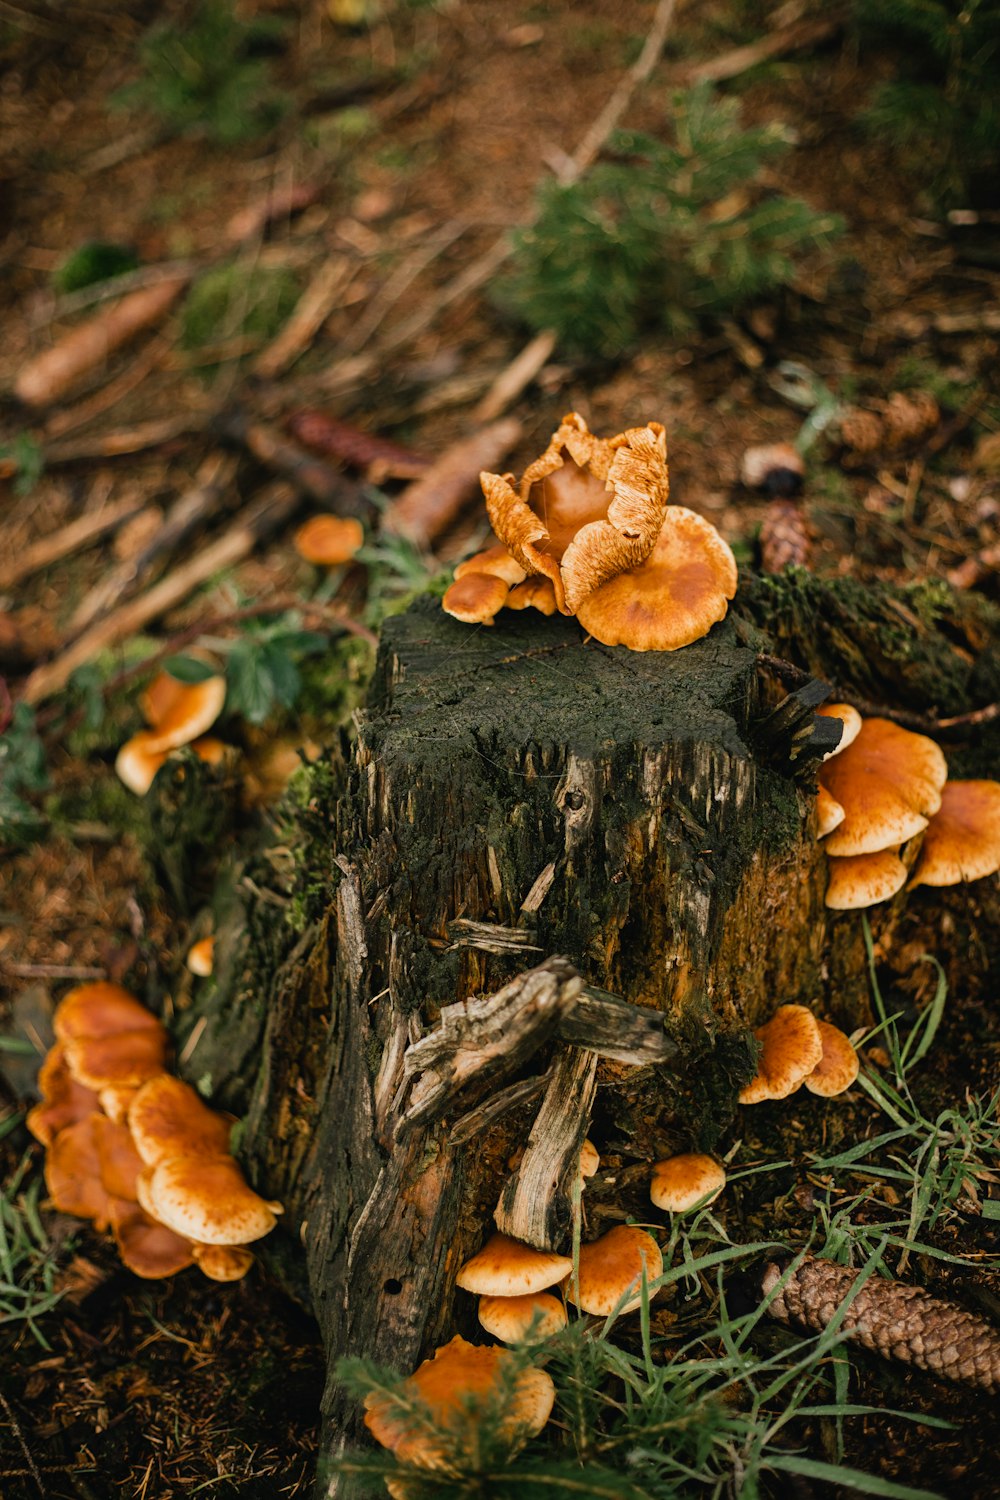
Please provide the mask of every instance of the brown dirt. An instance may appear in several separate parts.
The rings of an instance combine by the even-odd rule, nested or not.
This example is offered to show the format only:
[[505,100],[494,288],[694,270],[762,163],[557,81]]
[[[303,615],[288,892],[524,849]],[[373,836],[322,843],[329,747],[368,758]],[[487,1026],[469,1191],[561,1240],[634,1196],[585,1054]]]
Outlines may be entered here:
[[[654,8],[600,0],[529,7],[504,0],[383,8],[371,30],[335,28],[320,0],[260,0],[243,11],[284,21],[287,39],[273,66],[292,109],[271,137],[231,148],[160,135],[149,113],[109,114],[108,97],[138,75],[138,45],[152,22],[191,13],[190,4],[104,6],[82,0],[69,19],[8,7],[0,18],[0,181],[7,231],[0,245],[0,304],[5,310],[0,389],[68,324],[48,280],[69,249],[95,238],[133,244],[144,264],[188,256],[206,264],[224,254],[223,229],[233,213],[280,183],[317,180],[318,202],[243,248],[241,264],[289,270],[302,286],[330,255],[349,260],[349,289],[310,350],[276,388],[258,389],[231,356],[211,367],[179,345],[180,313],[115,357],[51,414],[26,414],[4,402],[0,437],[90,443],[153,418],[203,414],[242,391],[274,417],[316,400],[324,371],[392,274],[444,223],[461,219],[465,231],[424,265],[374,337],[382,337],[529,210],[535,184],[581,137],[639,47]],[[927,222],[885,148],[853,125],[878,63],[860,69],[855,48],[838,38],[816,54],[774,64],[738,82],[748,119],[789,121],[800,142],[775,169],[775,183],[849,219],[836,266],[804,267],[799,287],[740,321],[681,341],[658,337],[612,370],[553,363],[517,408],[526,430],[512,469],[538,451],[563,411],[576,407],[602,432],[657,416],[669,429],[673,499],[706,513],[749,561],[764,507],[737,482],[746,445],[794,437],[802,417],[774,393],[766,376],[780,358],[805,361],[829,384],[872,406],[899,387],[943,392],[943,425],[931,438],[866,460],[823,445],[811,459],[806,505],[817,570],[899,580],[939,576],[998,537],[995,471],[974,462],[974,446],[1000,431],[996,334],[913,332],[938,314],[981,310],[1000,280]],[[310,1322],[261,1266],[236,1288],[211,1286],[190,1271],[168,1286],[144,1285],[123,1271],[100,1237],[54,1221],[65,1299],[41,1324],[48,1350],[19,1329],[0,1329],[0,1490],[6,1496],[156,1499],[196,1491],[243,1500],[308,1492],[323,1370]],[[21,854],[1,856],[0,973],[11,1000],[39,981],[58,999],[64,983],[100,971],[162,1002],[188,934],[153,879],[109,768],[116,743],[138,720],[131,703],[118,698],[98,731],[81,731],[76,699],[50,706],[52,834]],[[524,341],[481,297],[463,300],[333,407],[360,425],[432,454],[464,429],[471,403]],[[986,1500],[993,1441],[984,1404],[862,1359],[862,1398],[929,1407],[959,1424],[944,1436],[881,1420],[854,1428],[847,1458],[910,1482]],[[54,464],[26,498],[7,499],[3,541],[9,557],[76,518],[131,495],[148,506],[170,502],[217,443],[208,428],[129,457]],[[55,650],[73,608],[114,559],[107,539],[27,578],[3,604],[16,647],[7,666],[15,695],[18,671]],[[192,623],[261,596],[313,586],[283,535],[160,623],[143,646],[118,646],[101,665],[111,675]],[[747,8],[718,1],[683,13],[666,62],[627,115],[630,126],[663,131],[666,95],[683,62],[716,54],[760,31]],[[996,1082],[996,1012],[959,985],[946,1031],[956,1062],[935,1062],[931,1088],[943,1102]],[[962,896],[934,910],[918,901],[903,933],[908,952],[947,951],[955,979]],[[745,1158],[801,1151],[802,1121],[766,1108],[744,1143]],[[781,1211],[790,1236],[803,1231],[815,1206],[806,1172],[790,1177]],[[321,95],[357,83],[369,131],[352,137]],[[941,1247],[967,1247],[983,1226],[956,1213],[941,1229]],[[28,1142],[17,1130],[0,1143],[4,1168],[12,1172]],[[267,476],[244,459],[239,490],[244,502]],[[986,1266],[976,1285],[994,1313],[1000,1285]],[[482,522],[462,524],[442,554],[455,553]],[[356,608],[364,583],[354,571],[340,597]],[[771,1206],[745,1196],[743,1229]],[[820,1121],[838,1141],[852,1113]],[[102,407],[100,391],[120,376],[119,398]],[[900,994],[924,1001],[904,974]],[[453,382],[479,376],[474,395]]]

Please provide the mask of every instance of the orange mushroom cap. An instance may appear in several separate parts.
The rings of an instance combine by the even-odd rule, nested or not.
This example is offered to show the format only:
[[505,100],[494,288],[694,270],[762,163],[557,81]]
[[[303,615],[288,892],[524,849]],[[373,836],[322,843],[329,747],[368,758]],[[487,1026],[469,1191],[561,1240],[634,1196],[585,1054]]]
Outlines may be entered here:
[[136,1093],[129,1107],[128,1124],[137,1151],[143,1163],[150,1166],[183,1157],[195,1157],[205,1160],[228,1156],[231,1122],[227,1117],[210,1109],[193,1088],[176,1077],[163,1073],[144,1084]]
[[603,645],[622,645],[638,651],[678,649],[704,636],[715,623],[723,619],[737,586],[737,567],[732,552],[710,522],[684,507],[669,506],[656,544],[644,562],[614,578],[582,600],[576,612],[583,627]]
[[494,1233],[479,1252],[463,1265],[456,1278],[456,1284],[464,1290],[481,1295],[514,1296],[543,1291],[559,1282],[572,1268],[571,1258],[524,1244],[501,1233]]
[[227,1156],[210,1159],[185,1157],[163,1160],[151,1170],[147,1180],[140,1179],[140,1201],[155,1218],[186,1238],[202,1244],[244,1245],[263,1237],[274,1227],[277,1215],[283,1211],[281,1203],[265,1200],[248,1186],[235,1159]]
[[828,882],[825,897],[825,905],[832,910],[858,910],[889,900],[901,890],[906,881],[907,871],[896,848],[853,856],[831,857],[828,861]]
[[547,1291],[513,1297],[484,1296],[479,1299],[478,1318],[481,1325],[488,1333],[508,1344],[542,1341],[568,1324],[564,1303]]
[[331,567],[348,563],[364,544],[364,530],[358,519],[340,517],[329,514],[319,514],[306,521],[293,535],[293,545],[296,552],[306,561],[315,565]]
[[33,1137],[48,1147],[58,1133],[98,1110],[99,1102],[97,1094],[74,1079],[68,1069],[63,1045],[58,1042],[51,1047],[43,1060],[38,1073],[38,1086],[42,1101],[28,1112],[25,1122]]
[[842,734],[838,745],[823,758],[827,760],[839,754],[853,743],[861,729],[863,720],[861,715],[852,705],[837,702],[825,704],[816,710],[818,716],[838,718],[842,725]]
[[493,574],[473,571],[466,573],[450,585],[442,599],[442,608],[456,619],[469,624],[476,623],[492,627],[497,612],[504,607],[510,591],[509,586],[503,579]]
[[754,1035],[762,1045],[757,1076],[740,1090],[739,1101],[743,1105],[784,1098],[794,1092],[822,1060],[822,1044],[818,1023],[812,1013],[804,1006],[792,1004],[780,1006],[768,1023],[754,1030]]
[[150,742],[156,739],[156,731],[146,730],[136,734],[122,745],[115,759],[115,772],[126,787],[136,795],[143,796],[148,793],[159,770],[166,761],[170,753],[168,749],[150,750]]
[[706,1206],[720,1194],[726,1182],[725,1169],[710,1156],[698,1153],[682,1153],[655,1163],[650,1188],[650,1198],[655,1206],[665,1211],[677,1213],[686,1212],[700,1204]]
[[102,1183],[95,1123],[103,1117],[94,1113],[60,1131],[49,1147],[45,1158],[44,1173],[47,1190],[56,1209],[61,1212],[93,1221],[100,1231],[110,1223],[111,1197]]
[[820,783],[845,808],[845,818],[826,839],[825,848],[829,855],[849,856],[871,853],[898,846],[925,828],[929,816],[938,810],[948,770],[942,751],[932,739],[903,729],[885,718],[865,718],[854,742],[822,765],[819,775]]
[[230,1246],[195,1244],[191,1247],[195,1262],[204,1275],[213,1280],[221,1282],[229,1282],[242,1279],[248,1272],[253,1264],[255,1258],[252,1252],[242,1246]]
[[56,1008],[52,1018],[56,1039],[65,1042],[87,1037],[103,1037],[118,1033],[146,1030],[159,1033],[163,1028],[155,1016],[134,996],[119,985],[104,980],[79,986],[67,992]]
[[111,1226],[121,1259],[128,1269],[144,1279],[161,1279],[175,1274],[189,1267],[194,1261],[194,1248],[190,1242],[149,1216],[139,1204],[114,1199],[111,1206]]
[[543,574],[552,581],[559,610],[566,615],[576,613],[582,599],[615,575],[638,565],[652,550],[661,526],[669,491],[664,430],[655,421],[607,440],[594,436],[578,413],[569,413],[551,438],[547,450],[525,470],[517,490],[513,489],[513,476],[482,473],[481,482],[494,532],[528,574]]
[[209,977],[213,972],[215,935],[209,935],[196,942],[189,948],[186,958],[186,965],[191,972],[200,977]]
[[126,1123],[129,1106],[137,1091],[138,1086],[124,1085],[110,1085],[100,1090],[98,1097],[101,1110],[116,1124]]
[[457,581],[471,573],[478,573],[490,575],[500,578],[511,587],[521,583],[525,578],[525,570],[502,544],[498,543],[461,562],[455,568],[453,578]]
[[547,617],[557,613],[557,605],[555,593],[551,580],[543,575],[535,575],[512,587],[504,606],[515,611],[530,608],[535,609]]
[[141,747],[144,754],[151,755],[178,748],[200,738],[215,722],[222,711],[226,694],[226,679],[220,675],[214,675],[196,683],[178,685],[181,690],[173,696],[169,706],[153,727],[141,736]]
[[67,1066],[77,1081],[98,1092],[109,1087],[134,1087],[163,1072],[168,1044],[165,1032],[161,1026],[156,1032],[151,1029],[118,1032],[110,1035],[83,1037],[66,1041],[65,1046]]
[[136,1181],[144,1164],[136,1150],[127,1126],[115,1123],[103,1116],[98,1116],[93,1125],[101,1181],[106,1191],[111,1196],[125,1201],[137,1202]]
[[910,886],[924,885],[941,887],[979,879],[994,873],[1000,868],[1000,783],[990,780],[948,781],[943,789],[940,809],[929,820]]
[[846,815],[845,810],[831,795],[823,785],[818,787],[816,802],[817,837],[822,838],[830,833],[843,822]]
[[803,1082],[807,1090],[822,1097],[835,1097],[848,1090],[857,1078],[859,1071],[859,1058],[849,1039],[843,1031],[826,1021],[818,1021],[823,1050],[820,1062]]
[[578,1272],[569,1276],[568,1295],[582,1312],[606,1317],[617,1309],[623,1315],[641,1306],[643,1271],[649,1284],[663,1273],[662,1254],[656,1242],[648,1232],[634,1226],[618,1225],[599,1238],[580,1246]]
[[422,1403],[433,1421],[433,1433],[381,1394],[373,1393],[365,1398],[365,1425],[378,1443],[392,1451],[400,1461],[424,1468],[450,1470],[468,1454],[470,1429],[485,1411],[499,1417],[499,1433],[514,1453],[545,1426],[553,1406],[555,1390],[551,1378],[544,1370],[523,1369],[511,1382],[503,1378],[513,1356],[509,1351],[492,1346],[474,1346],[457,1335],[421,1365],[404,1383],[405,1395]]

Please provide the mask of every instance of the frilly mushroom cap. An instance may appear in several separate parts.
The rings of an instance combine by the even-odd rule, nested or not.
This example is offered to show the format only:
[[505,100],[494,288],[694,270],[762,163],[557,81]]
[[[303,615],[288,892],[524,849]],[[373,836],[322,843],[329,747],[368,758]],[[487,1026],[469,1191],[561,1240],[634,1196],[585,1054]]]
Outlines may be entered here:
[[784,1098],[794,1092],[822,1060],[822,1044],[818,1022],[806,1006],[790,1004],[781,1006],[767,1023],[755,1030],[754,1035],[762,1045],[757,1076],[739,1092],[739,1103],[748,1104]]
[[899,850],[894,848],[853,856],[831,857],[828,861],[828,881],[824,905],[833,910],[859,910],[889,900],[901,890],[907,879],[907,870],[899,856]]
[[42,1100],[28,1112],[25,1122],[33,1137],[48,1147],[58,1133],[99,1110],[98,1095],[75,1080],[68,1069],[63,1045],[58,1042],[50,1048],[39,1069],[37,1084]]
[[478,1295],[505,1296],[525,1295],[542,1291],[558,1283],[572,1268],[571,1258],[551,1252],[533,1248],[501,1233],[495,1233],[475,1256],[463,1265],[456,1278],[456,1286]]
[[582,626],[603,645],[622,645],[637,651],[676,650],[703,637],[715,623],[723,619],[737,586],[737,566],[732,552],[710,522],[684,507],[669,506],[655,547],[643,563],[604,584],[580,603],[577,614]]
[[454,571],[454,577],[456,581],[471,573],[482,573],[500,578],[511,587],[521,583],[525,578],[525,571],[502,544],[498,543],[457,564]]
[[113,1199],[111,1206],[111,1226],[121,1259],[128,1269],[144,1279],[161,1279],[175,1274],[189,1267],[194,1262],[193,1247],[190,1242],[151,1217],[136,1203]]
[[167,710],[151,729],[145,733],[142,743],[143,751],[148,755],[171,750],[190,743],[206,733],[222,712],[226,694],[226,681],[222,675],[214,675],[194,684],[179,684],[181,691],[173,697]]
[[820,1062],[803,1082],[807,1090],[822,1097],[836,1097],[850,1088],[857,1078],[859,1071],[859,1060],[855,1050],[845,1033],[830,1023],[820,1020],[818,1024],[823,1050]]
[[934,740],[901,728],[887,719],[865,718],[854,742],[822,765],[819,775],[820,783],[844,807],[846,816],[825,842],[826,853],[840,857],[867,854],[898,846],[926,827],[928,818],[940,808],[942,790],[947,778],[947,765],[943,754]]
[[1000,868],[1000,783],[990,780],[948,781],[943,789],[940,809],[929,820],[910,886],[926,885],[941,887],[979,879],[994,873]]
[[550,1292],[541,1292],[512,1297],[484,1296],[480,1298],[478,1308],[479,1322],[486,1332],[505,1343],[540,1342],[567,1325],[567,1316],[564,1304]]
[[198,1243],[221,1245],[245,1245],[263,1237],[273,1228],[283,1205],[262,1198],[248,1186],[234,1158],[224,1157],[206,1160],[196,1157],[182,1157],[162,1161],[151,1170],[147,1180],[140,1179],[140,1203],[158,1220],[184,1237]]
[[817,837],[822,838],[830,833],[842,823],[846,815],[845,810],[831,795],[824,786],[819,786],[817,790],[816,805]]
[[828,703],[815,710],[819,716],[836,718],[840,720],[842,727],[842,733],[840,741],[834,749],[828,752],[823,759],[827,760],[839,754],[853,743],[861,729],[863,720],[861,714],[851,705],[843,703]]
[[54,1031],[57,1039],[64,1042],[86,1037],[101,1037],[123,1032],[141,1031],[162,1032],[162,1025],[137,998],[119,985],[104,980],[77,986],[68,992],[56,1007],[53,1018]]
[[558,609],[565,614],[577,613],[580,602],[607,580],[638,565],[652,550],[661,526],[669,492],[664,431],[658,422],[629,430],[608,441],[591,434],[583,417],[569,412],[551,439],[547,451],[526,468],[517,491],[511,475],[481,474],[481,481],[493,530],[527,574],[545,574],[553,584]]
[[647,1283],[651,1283],[663,1273],[662,1254],[651,1234],[634,1226],[618,1225],[596,1240],[580,1246],[578,1276],[571,1274],[567,1294],[582,1312],[605,1317],[617,1310],[624,1315],[640,1306],[642,1298],[641,1286],[644,1269]]
[[191,1247],[194,1260],[203,1274],[214,1281],[229,1282],[241,1279],[247,1274],[254,1262],[254,1257],[251,1251],[242,1246],[228,1246],[195,1244]]
[[128,1124],[137,1151],[143,1163],[150,1166],[182,1157],[195,1157],[207,1160],[228,1156],[231,1124],[227,1117],[210,1109],[193,1088],[178,1078],[165,1073],[152,1079],[137,1091],[129,1107]]
[[293,548],[304,560],[315,565],[332,567],[344,564],[352,559],[364,544],[364,529],[356,518],[344,518],[325,513],[311,517],[293,535]]
[[156,1031],[149,1029],[119,1032],[109,1035],[76,1038],[65,1042],[66,1061],[70,1072],[77,1081],[98,1092],[109,1087],[136,1087],[159,1074],[164,1070],[167,1048],[167,1035],[160,1026]]
[[95,1123],[103,1117],[94,1113],[62,1130],[51,1143],[46,1154],[44,1173],[47,1190],[55,1208],[60,1212],[93,1221],[99,1230],[105,1229],[110,1221],[110,1196],[102,1183]]
[[493,625],[495,616],[506,603],[510,587],[503,579],[492,574],[473,571],[465,574],[450,585],[442,599],[442,608],[459,621],[469,624]]
[[213,972],[215,938],[213,934],[197,941],[190,947],[186,956],[186,965],[193,974],[200,977],[209,977]]
[[405,1393],[428,1408],[435,1430],[432,1434],[423,1423],[416,1422],[385,1397],[374,1392],[365,1398],[365,1425],[377,1442],[394,1453],[400,1461],[424,1468],[449,1470],[456,1459],[468,1451],[470,1430],[486,1411],[499,1420],[499,1433],[514,1453],[543,1428],[551,1413],[555,1392],[551,1378],[544,1370],[524,1369],[510,1382],[503,1378],[512,1353],[494,1346],[474,1346],[458,1335],[421,1364],[404,1384]]
[[720,1194],[726,1182],[725,1169],[710,1156],[698,1153],[683,1153],[655,1163],[650,1188],[650,1198],[655,1206],[668,1212],[683,1213],[700,1204],[707,1206]]
[[137,1203],[136,1181],[143,1167],[143,1162],[136,1150],[127,1126],[118,1124],[103,1116],[97,1116],[93,1126],[101,1181],[107,1193],[112,1197]]
[[514,610],[533,608],[546,616],[551,616],[557,612],[555,591],[551,580],[543,575],[534,575],[511,588],[505,604],[506,608]]

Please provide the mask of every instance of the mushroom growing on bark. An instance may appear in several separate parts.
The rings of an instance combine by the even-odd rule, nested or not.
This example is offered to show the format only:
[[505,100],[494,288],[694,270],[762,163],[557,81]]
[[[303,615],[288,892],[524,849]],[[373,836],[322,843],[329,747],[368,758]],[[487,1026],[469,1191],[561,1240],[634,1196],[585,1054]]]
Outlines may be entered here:
[[755,1030],[754,1035],[762,1045],[756,1077],[739,1091],[740,1104],[751,1104],[784,1098],[793,1093],[820,1063],[822,1056],[822,1042],[818,1023],[807,1007],[788,1003],[778,1008],[771,1020]]
[[941,887],[979,879],[1000,871],[1000,783],[988,780],[949,781],[943,788],[940,809],[930,817],[911,884]]
[[944,755],[933,740],[900,727],[885,718],[865,718],[854,741],[823,764],[819,774],[820,783],[845,810],[845,818],[826,838],[825,847],[829,855],[850,856],[874,853],[896,847],[926,828],[929,817],[940,808],[942,791],[948,775]]
[[463,1265],[456,1278],[456,1284],[464,1290],[481,1295],[509,1297],[525,1295],[543,1291],[561,1281],[572,1269],[572,1258],[548,1251],[536,1249],[500,1233],[494,1233],[477,1254]]
[[906,881],[907,870],[899,856],[899,848],[891,848],[872,853],[849,856],[830,856],[828,863],[828,882],[825,898],[825,905],[832,910],[854,910],[863,909],[890,899],[901,890]]

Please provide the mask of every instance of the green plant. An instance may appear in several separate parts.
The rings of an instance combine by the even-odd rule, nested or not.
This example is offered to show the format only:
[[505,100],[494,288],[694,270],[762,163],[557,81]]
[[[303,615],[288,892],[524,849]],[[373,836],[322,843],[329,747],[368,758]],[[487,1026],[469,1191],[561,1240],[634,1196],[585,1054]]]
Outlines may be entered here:
[[863,118],[872,132],[889,138],[942,202],[958,206],[982,189],[990,196],[995,192],[995,179],[1000,160],[1000,94],[996,88],[1000,60],[1000,4],[995,0],[855,0],[853,13],[862,48],[890,47],[898,60],[898,77],[877,87]]
[[115,96],[111,104],[120,108],[143,107],[155,113],[170,131],[180,134],[199,132],[220,143],[231,144],[260,136],[270,130],[287,108],[287,101],[272,83],[268,59],[257,54],[272,46],[281,33],[280,23],[259,18],[249,23],[239,20],[228,0],[214,0],[209,4],[195,7],[193,23],[182,32],[169,23],[155,28],[141,47],[144,77]]
[[298,300],[299,288],[296,278],[286,270],[232,263],[212,269],[198,279],[185,300],[181,316],[181,342],[185,348],[196,349],[242,335],[257,341],[269,340],[283,326]]
[[40,443],[28,433],[22,432],[15,436],[11,442],[0,446],[0,466],[10,465],[14,472],[13,490],[15,494],[22,497],[31,493],[44,472],[44,454]]
[[[224,656],[227,686],[226,709],[247,719],[251,724],[262,724],[276,708],[292,708],[302,687],[300,667],[303,660],[327,649],[330,642],[325,634],[304,630],[298,612],[290,611],[274,619],[249,621],[234,639],[211,639],[211,648]],[[196,657],[176,655],[163,662],[163,669],[182,682],[198,682],[212,676],[216,669]]]
[[[37,1205],[43,1185],[39,1176],[25,1189],[23,1185],[32,1157],[27,1152],[0,1196],[0,1325],[18,1322],[24,1323],[38,1343],[47,1350],[49,1346],[38,1326],[38,1320],[60,1301],[62,1293],[55,1288],[56,1269],[53,1248],[40,1219]],[[0,1139],[21,1122],[21,1115],[12,1115],[0,1123]]]
[[132,247],[100,241],[89,241],[71,252],[53,273],[52,280],[56,291],[64,295],[136,270],[140,262]]
[[44,748],[37,734],[33,711],[26,705],[18,703],[0,737],[0,848],[24,847],[38,837],[45,825],[45,819],[30,800],[33,794],[44,791],[49,784]]
[[536,329],[553,327],[566,347],[601,356],[617,356],[649,331],[689,329],[705,318],[728,315],[751,299],[793,280],[796,258],[829,242],[843,227],[838,216],[817,213],[802,201],[754,189],[762,166],[789,147],[789,135],[779,124],[745,129],[739,123],[739,104],[701,85],[674,99],[674,141],[669,144],[642,134],[618,132],[611,141],[612,159],[598,164],[575,185],[543,184],[535,223],[515,234],[513,267],[495,291],[499,304]]

